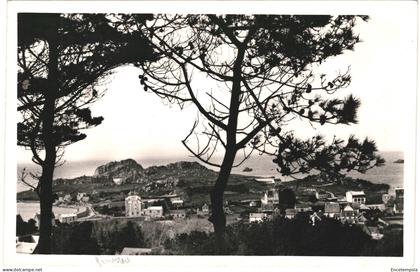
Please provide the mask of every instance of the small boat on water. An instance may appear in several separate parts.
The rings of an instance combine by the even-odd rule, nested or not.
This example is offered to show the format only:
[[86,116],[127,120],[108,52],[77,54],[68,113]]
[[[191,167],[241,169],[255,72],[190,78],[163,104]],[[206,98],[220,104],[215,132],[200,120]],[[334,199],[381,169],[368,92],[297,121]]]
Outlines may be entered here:
[[253,170],[253,169],[249,167],[246,167],[241,171],[246,172],[252,172]]

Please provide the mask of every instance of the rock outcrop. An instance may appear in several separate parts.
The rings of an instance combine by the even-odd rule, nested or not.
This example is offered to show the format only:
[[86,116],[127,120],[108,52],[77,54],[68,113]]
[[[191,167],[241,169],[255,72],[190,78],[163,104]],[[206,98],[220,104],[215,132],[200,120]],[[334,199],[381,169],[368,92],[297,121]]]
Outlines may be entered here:
[[140,184],[145,192],[158,191],[162,193],[174,190],[177,186],[180,180],[191,180],[191,179],[200,181],[205,177],[215,176],[215,172],[196,162],[182,161],[159,166],[152,166],[145,169],[133,159],[125,159],[127,160],[109,162],[96,168],[93,176],[85,176],[69,179],[57,179],[53,182],[56,184],[70,185],[91,184],[112,185],[135,184]]
[[132,159],[126,159],[126,160],[110,162],[97,168],[96,169],[93,176],[95,178],[99,178],[104,177],[112,181],[117,184],[132,183],[138,183],[142,181],[145,177],[144,170],[142,166]]

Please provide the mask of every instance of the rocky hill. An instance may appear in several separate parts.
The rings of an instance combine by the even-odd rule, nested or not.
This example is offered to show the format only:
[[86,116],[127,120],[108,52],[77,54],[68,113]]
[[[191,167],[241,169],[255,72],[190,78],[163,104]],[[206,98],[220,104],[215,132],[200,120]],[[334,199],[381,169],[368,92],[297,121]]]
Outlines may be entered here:
[[110,162],[104,165],[97,167],[94,173],[93,178],[106,178],[107,180],[111,180],[118,185],[128,183],[140,183],[146,181],[146,176],[143,167],[134,160],[132,159],[126,159],[126,160]]
[[125,159],[127,160],[109,162],[96,168],[93,176],[85,176],[69,179],[62,178],[54,180],[54,185],[70,185],[91,184],[114,185],[138,184],[144,186],[145,190],[150,190],[160,185],[160,187],[173,187],[177,185],[180,180],[185,181],[196,180],[200,183],[208,183],[207,179],[216,177],[216,172],[213,171],[196,162],[183,161],[167,164],[169,165],[152,166],[144,169],[139,163],[132,159]]
[[215,172],[196,162],[181,161],[179,162],[171,163],[167,165],[157,166],[152,166],[145,169],[144,173],[150,177],[162,178],[166,176],[170,176],[178,178],[185,176],[193,177],[214,174]]

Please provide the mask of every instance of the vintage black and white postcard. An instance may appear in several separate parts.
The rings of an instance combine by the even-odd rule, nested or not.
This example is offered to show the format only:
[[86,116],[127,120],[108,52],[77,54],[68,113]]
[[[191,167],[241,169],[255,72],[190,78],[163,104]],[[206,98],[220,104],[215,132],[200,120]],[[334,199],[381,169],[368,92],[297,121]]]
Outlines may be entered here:
[[138,270],[257,269],[299,271],[310,269],[332,271],[417,271],[416,252],[415,182],[416,152],[417,2],[350,2],[334,1],[322,2],[240,1],[134,2],[12,1],[7,4],[7,67],[5,97],[4,155],[3,271],[54,271],[58,269]]

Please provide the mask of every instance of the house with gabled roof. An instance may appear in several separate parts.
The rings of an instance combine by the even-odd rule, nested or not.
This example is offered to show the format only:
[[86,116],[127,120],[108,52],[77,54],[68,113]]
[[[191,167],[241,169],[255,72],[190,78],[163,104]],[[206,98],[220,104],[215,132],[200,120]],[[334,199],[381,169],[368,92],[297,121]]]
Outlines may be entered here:
[[326,202],[324,208],[324,213],[326,217],[332,218],[336,218],[340,216],[341,215],[341,211],[339,203],[335,202]]
[[346,194],[346,201],[350,203],[354,203],[365,204],[366,202],[366,196],[364,192],[365,191],[347,191]]
[[356,213],[353,207],[349,204],[347,204],[347,206],[343,209],[342,216],[347,219],[353,219]]

